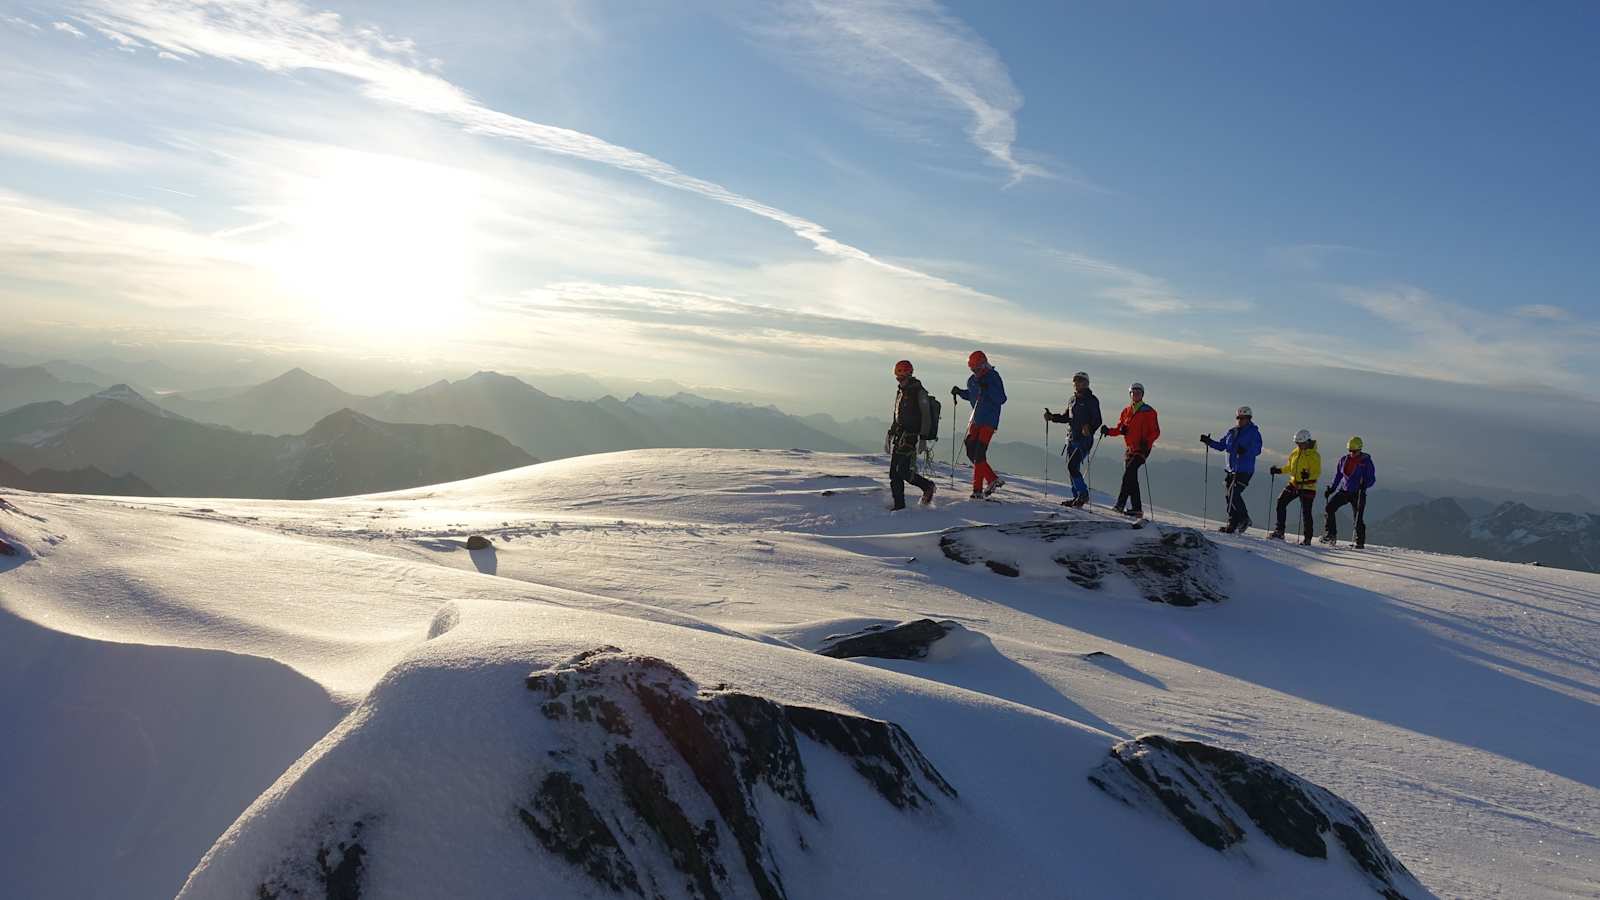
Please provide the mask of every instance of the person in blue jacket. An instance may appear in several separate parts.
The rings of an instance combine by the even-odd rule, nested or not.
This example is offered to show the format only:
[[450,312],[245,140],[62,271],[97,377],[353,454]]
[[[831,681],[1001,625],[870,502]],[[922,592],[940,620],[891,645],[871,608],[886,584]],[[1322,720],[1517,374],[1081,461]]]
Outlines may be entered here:
[[1337,541],[1337,510],[1346,505],[1352,506],[1354,517],[1355,548],[1363,548],[1366,534],[1364,518],[1367,490],[1376,484],[1375,467],[1371,456],[1364,452],[1364,444],[1360,436],[1352,436],[1347,443],[1348,453],[1339,460],[1336,466],[1333,479],[1326,490],[1325,527],[1322,543],[1334,545]]
[[1244,533],[1252,524],[1243,496],[1244,491],[1253,476],[1256,458],[1263,450],[1263,440],[1259,429],[1253,422],[1253,414],[1250,406],[1242,406],[1237,409],[1236,425],[1227,432],[1219,442],[1207,434],[1201,436],[1201,441],[1209,447],[1226,454],[1226,475],[1224,481],[1228,522],[1219,530],[1225,533]]
[[1081,470],[1082,463],[1093,449],[1095,437],[1104,422],[1098,399],[1090,388],[1089,376],[1081,371],[1073,375],[1074,394],[1066,410],[1058,414],[1045,407],[1044,417],[1047,421],[1069,425],[1069,437],[1063,448],[1072,485],[1073,497],[1062,504],[1069,507],[1080,507],[1089,503],[1089,490]]
[[1007,400],[1001,375],[989,364],[984,351],[976,350],[969,355],[968,366],[971,373],[966,388],[952,387],[952,395],[971,402],[972,410],[965,442],[966,455],[974,464],[972,499],[988,498],[1005,483],[988,463],[986,457],[987,448],[999,425],[1001,408]]

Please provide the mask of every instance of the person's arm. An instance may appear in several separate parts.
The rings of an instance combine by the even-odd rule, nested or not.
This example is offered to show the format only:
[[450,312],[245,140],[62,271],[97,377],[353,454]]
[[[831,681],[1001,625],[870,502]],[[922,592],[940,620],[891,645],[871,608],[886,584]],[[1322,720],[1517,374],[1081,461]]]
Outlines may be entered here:
[[1212,449],[1222,452],[1227,452],[1229,448],[1230,442],[1232,436],[1231,433],[1225,434],[1223,440],[1219,441],[1212,439],[1209,434],[1201,435],[1201,441]]
[[1375,464],[1369,455],[1366,461],[1366,476],[1365,483],[1362,489],[1365,490],[1375,486],[1376,482]]
[[922,435],[927,423],[931,421],[930,399],[927,390],[923,389],[918,391],[916,407],[917,420],[914,429],[908,429],[918,436]]
[[1104,424],[1102,410],[1096,397],[1091,396],[1086,404],[1089,411],[1086,417],[1087,421],[1082,426],[1082,434],[1091,435]]
[[1146,448],[1148,453],[1148,448],[1153,447],[1154,443],[1159,439],[1161,433],[1160,431],[1158,415],[1154,408],[1150,408],[1150,432],[1147,437],[1147,441]]
[[952,386],[951,391],[952,395],[960,398],[960,399],[969,401],[972,399],[969,391],[958,386]]
[[985,388],[985,395],[998,405],[1004,405],[1007,400],[1002,378],[997,371],[990,369],[987,374],[989,383]]
[[1241,455],[1247,456],[1253,459],[1261,454],[1263,447],[1263,441],[1259,429],[1252,428],[1242,443]]

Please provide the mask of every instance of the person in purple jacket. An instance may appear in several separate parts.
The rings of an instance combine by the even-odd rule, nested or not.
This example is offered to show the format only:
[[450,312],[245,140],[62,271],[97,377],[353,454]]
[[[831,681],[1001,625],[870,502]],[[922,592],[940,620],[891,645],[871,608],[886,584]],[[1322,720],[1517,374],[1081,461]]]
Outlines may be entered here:
[[1337,543],[1337,510],[1346,505],[1352,506],[1354,517],[1355,548],[1364,548],[1366,530],[1364,519],[1367,490],[1376,484],[1375,467],[1370,455],[1365,453],[1362,438],[1353,435],[1347,443],[1348,453],[1337,462],[1332,480],[1325,492],[1328,501],[1325,508],[1325,525],[1322,543],[1331,545]]

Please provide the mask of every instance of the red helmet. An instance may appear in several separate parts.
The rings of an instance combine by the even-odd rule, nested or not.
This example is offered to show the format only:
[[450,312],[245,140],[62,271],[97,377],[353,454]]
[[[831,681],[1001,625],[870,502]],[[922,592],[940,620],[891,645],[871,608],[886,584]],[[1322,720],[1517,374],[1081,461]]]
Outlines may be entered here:
[[894,374],[896,378],[904,377],[912,375],[913,371],[913,364],[908,360],[900,360],[894,364]]
[[988,366],[988,361],[986,355],[982,350],[975,350],[969,355],[968,362],[969,369],[973,369]]

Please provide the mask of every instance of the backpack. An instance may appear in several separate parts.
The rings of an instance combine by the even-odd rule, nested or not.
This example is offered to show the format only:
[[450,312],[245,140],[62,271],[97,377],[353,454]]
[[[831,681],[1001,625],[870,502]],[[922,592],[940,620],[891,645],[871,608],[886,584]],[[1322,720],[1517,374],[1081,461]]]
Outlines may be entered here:
[[924,391],[928,406],[928,411],[923,422],[920,437],[927,440],[936,441],[939,435],[939,427],[942,408],[939,400],[933,396],[931,392]]

